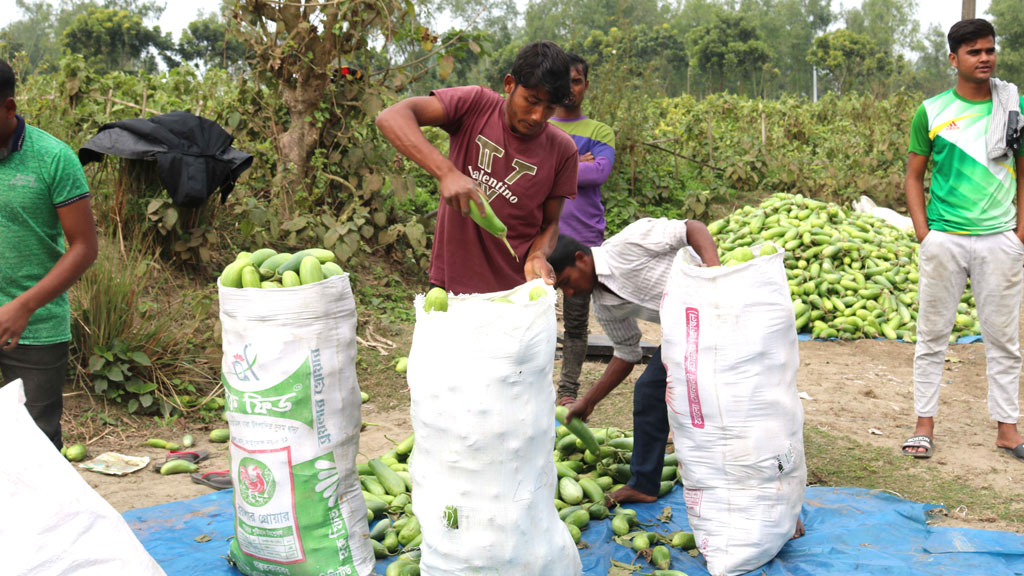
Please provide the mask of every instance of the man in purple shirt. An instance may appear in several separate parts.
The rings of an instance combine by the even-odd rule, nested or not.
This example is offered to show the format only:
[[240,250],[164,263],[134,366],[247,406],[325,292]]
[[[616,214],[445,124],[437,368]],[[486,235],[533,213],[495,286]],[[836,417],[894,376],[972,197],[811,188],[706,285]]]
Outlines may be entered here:
[[[559,223],[560,231],[588,247],[601,246],[606,225],[603,205],[601,201],[601,187],[610,175],[614,161],[614,133],[611,127],[582,115],[581,106],[589,86],[588,65],[584,59],[575,53],[569,53],[571,68],[571,94],[557,109],[554,115],[549,121],[568,133],[577,145],[579,158],[576,199],[566,200]],[[559,405],[571,404],[578,395],[580,372],[587,352],[590,298],[589,294],[563,297],[563,323],[564,329],[562,369],[557,395]]]

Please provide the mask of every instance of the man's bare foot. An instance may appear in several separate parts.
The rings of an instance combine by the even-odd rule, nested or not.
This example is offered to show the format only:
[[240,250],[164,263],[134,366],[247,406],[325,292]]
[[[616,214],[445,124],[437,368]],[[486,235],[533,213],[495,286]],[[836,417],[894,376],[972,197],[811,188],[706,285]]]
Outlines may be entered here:
[[[918,417],[914,432],[912,436],[926,436],[929,438],[934,438],[934,417]],[[903,449],[903,452],[908,455],[921,454],[927,453],[927,448],[923,446],[909,446]]]
[[795,532],[792,539],[796,539],[805,535],[805,529],[801,519],[798,518]]
[[556,405],[561,406],[567,406],[574,403],[577,399],[575,397],[567,396],[563,396],[557,400]]
[[606,495],[605,500],[606,507],[611,508],[617,504],[634,503],[649,503],[657,501],[657,497],[640,492],[627,485],[610,494]]
[[996,447],[1005,448],[1011,450],[1024,443],[1024,439],[1019,432],[1015,423],[1008,423],[998,422]]

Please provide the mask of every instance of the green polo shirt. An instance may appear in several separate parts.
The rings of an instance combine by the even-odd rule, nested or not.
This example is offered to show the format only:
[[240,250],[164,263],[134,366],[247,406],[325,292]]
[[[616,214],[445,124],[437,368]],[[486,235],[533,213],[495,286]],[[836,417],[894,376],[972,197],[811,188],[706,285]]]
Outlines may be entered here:
[[[47,133],[32,126],[24,125],[24,130],[10,142],[11,152],[0,164],[0,305],[6,304],[38,283],[54,266],[65,251],[65,239],[56,209],[89,196],[88,186],[81,163],[69,146]],[[66,292],[37,310],[32,316],[19,342],[28,345],[43,345],[69,341],[71,337],[69,301]]]

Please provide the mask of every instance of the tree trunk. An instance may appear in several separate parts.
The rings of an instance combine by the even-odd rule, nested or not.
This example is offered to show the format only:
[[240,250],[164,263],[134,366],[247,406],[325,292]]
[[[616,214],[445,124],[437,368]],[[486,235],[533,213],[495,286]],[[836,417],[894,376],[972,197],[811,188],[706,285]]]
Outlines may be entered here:
[[319,142],[319,129],[314,123],[313,117],[321,102],[326,85],[326,76],[318,74],[308,79],[300,77],[295,86],[282,84],[281,91],[283,101],[289,111],[290,122],[287,130],[282,134],[278,143],[279,156],[277,165],[279,178],[283,184],[282,189],[286,206],[289,211],[295,194],[306,187],[305,178],[309,174],[310,160]]

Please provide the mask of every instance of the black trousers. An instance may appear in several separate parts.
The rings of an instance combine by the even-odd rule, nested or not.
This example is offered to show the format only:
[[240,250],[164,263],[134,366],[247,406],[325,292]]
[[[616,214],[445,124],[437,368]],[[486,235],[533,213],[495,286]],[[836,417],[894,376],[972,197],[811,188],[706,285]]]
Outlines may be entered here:
[[628,485],[638,491],[651,496],[658,496],[666,447],[670,428],[667,413],[666,393],[667,383],[667,373],[661,358],[660,345],[649,360],[646,368],[635,384],[633,420],[634,428],[634,447],[630,466],[632,475]]
[[62,394],[67,375],[69,351],[69,342],[47,345],[20,345],[9,351],[0,350],[0,374],[5,385],[14,380],[19,379],[23,380],[26,399],[26,407],[38,426],[49,438],[58,450],[63,446],[60,421],[63,407]]

